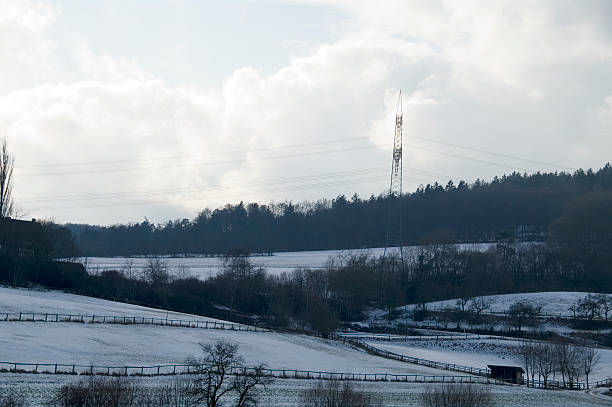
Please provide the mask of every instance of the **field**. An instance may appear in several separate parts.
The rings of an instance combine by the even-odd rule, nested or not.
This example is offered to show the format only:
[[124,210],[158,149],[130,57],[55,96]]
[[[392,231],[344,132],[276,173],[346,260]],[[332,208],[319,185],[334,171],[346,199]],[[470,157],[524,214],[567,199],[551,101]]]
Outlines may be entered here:
[[[522,342],[499,339],[481,339],[437,340],[428,340],[388,342],[376,341],[367,341],[373,346],[397,354],[430,360],[486,369],[487,364],[508,365],[521,366],[522,362],[517,355],[517,349]],[[592,381],[602,380],[612,377],[612,349],[599,349],[601,360],[597,370],[592,373],[590,377]]]
[[[542,314],[554,316],[563,316],[568,317],[573,315],[569,309],[577,300],[585,298],[589,293],[585,292],[540,292],[536,293],[505,294],[479,297],[486,299],[491,302],[491,308],[486,312],[501,313],[507,312],[511,305],[517,302],[525,302],[535,307],[540,307]],[[458,299],[452,299],[450,300],[440,301],[427,303],[427,308],[431,310],[448,309],[456,309]],[[400,308],[404,310],[410,310],[414,309],[415,305],[408,305]],[[612,294],[603,294],[608,296],[612,299]]]
[[[545,391],[508,386],[490,386],[493,398],[493,407],[587,407],[610,406],[609,402],[581,392],[559,391]],[[377,396],[384,407],[422,407],[420,397],[425,392],[441,384],[421,384],[380,382],[372,383],[358,383],[359,390]],[[4,386],[28,393],[31,405],[38,406],[54,390],[67,381],[76,380],[80,378],[48,375],[29,375],[6,375],[0,376],[0,389]],[[290,379],[279,379],[268,385],[266,389],[261,392],[261,406],[290,407],[300,406],[300,394],[313,383],[309,381]],[[145,383],[145,385],[156,385],[170,379],[163,378],[135,378],[136,383]]]
[[[199,343],[219,339],[231,340],[239,345],[240,352],[247,364],[264,363],[270,368],[277,369],[355,373],[447,376],[461,374],[379,357],[339,341],[329,340],[303,335],[269,332],[254,332],[148,325],[133,325],[69,322],[48,322],[0,321],[0,362],[53,363],[88,365],[134,366],[183,363],[186,358],[200,356]],[[214,320],[187,314],[174,313],[54,291],[32,291],[21,289],[0,288],[0,312],[35,312],[68,314],[113,315],[132,317],[165,317],[189,320],[210,321]],[[496,406],[586,406],[609,405],[594,396],[580,392],[532,390],[523,387],[490,385]],[[22,374],[0,373],[0,389],[11,389],[28,393],[30,405],[39,405],[55,389],[67,381],[79,380],[80,376],[42,374]],[[467,364],[483,364],[498,351],[494,347],[483,353],[457,345],[454,349],[437,349],[432,345],[405,343],[387,343],[376,341],[375,346],[395,352],[448,361],[453,357]],[[359,389],[379,396],[383,406],[419,406],[421,394],[434,384],[414,383],[356,382]],[[313,384],[313,380],[275,379],[262,395],[262,405],[297,406],[301,392]],[[167,377],[131,378],[151,387],[171,379]]]
[[[373,248],[369,249],[315,251],[287,252],[276,252],[271,256],[251,256],[253,263],[265,269],[270,274],[280,274],[284,272],[290,272],[298,268],[323,268],[329,259],[338,256],[365,253],[375,256],[383,255],[385,248]],[[185,274],[202,279],[206,279],[218,273],[221,268],[219,257],[206,257],[197,255],[178,257],[164,257],[172,275],[181,275]],[[89,273],[94,273],[106,270],[123,270],[129,262],[136,273],[141,272],[149,260],[145,257],[89,257],[79,259],[86,267]],[[461,244],[456,246],[461,250],[476,250],[483,251],[493,246],[493,243],[484,243],[480,244]],[[409,256],[418,250],[419,246],[404,247],[404,256]],[[387,251],[398,252],[398,248],[391,248]]]

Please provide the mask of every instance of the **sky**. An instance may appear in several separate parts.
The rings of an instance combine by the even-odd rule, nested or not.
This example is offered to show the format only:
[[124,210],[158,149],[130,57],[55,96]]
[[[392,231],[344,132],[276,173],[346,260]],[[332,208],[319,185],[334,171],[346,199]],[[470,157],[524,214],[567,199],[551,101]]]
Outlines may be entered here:
[[493,178],[510,172],[573,171],[578,168],[600,168],[611,159],[612,137],[612,1],[490,1],[230,0],[226,1],[150,0],[87,2],[76,0],[0,0],[0,135],[6,138],[15,159],[14,197],[21,217],[76,223],[105,224],[192,218],[205,208],[218,208],[228,203],[300,201],[385,193],[389,186],[397,95],[402,90],[404,123],[403,129],[404,191],[409,192],[426,183]]

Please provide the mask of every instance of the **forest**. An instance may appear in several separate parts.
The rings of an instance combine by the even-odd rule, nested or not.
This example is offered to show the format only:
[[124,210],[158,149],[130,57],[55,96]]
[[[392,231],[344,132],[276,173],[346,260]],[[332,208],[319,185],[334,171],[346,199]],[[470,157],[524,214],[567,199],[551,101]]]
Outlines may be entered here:
[[[321,200],[314,202],[285,202],[265,204],[247,203],[229,204],[221,208],[203,210],[193,219],[170,220],[164,224],[154,224],[145,219],[141,222],[103,226],[71,224],[65,226],[72,231],[83,256],[119,256],[153,254],[188,254],[265,253],[279,251],[326,250],[385,246],[389,200],[399,198],[381,194],[364,199],[356,195],[348,198],[343,194],[331,200]],[[471,184],[462,181],[455,185],[451,180],[446,185],[428,184],[401,196],[403,244],[471,242],[493,242],[501,239],[519,241],[545,241],[553,224],[568,207],[588,204],[588,193],[601,194],[612,189],[612,167],[609,163],[597,171],[579,169],[573,173],[543,173],[527,174],[513,173],[487,181],[477,180]]]

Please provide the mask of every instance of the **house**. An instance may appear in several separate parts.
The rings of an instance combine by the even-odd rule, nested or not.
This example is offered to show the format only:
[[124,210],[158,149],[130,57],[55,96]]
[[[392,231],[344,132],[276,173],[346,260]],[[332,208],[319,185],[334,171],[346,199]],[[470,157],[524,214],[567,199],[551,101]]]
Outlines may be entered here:
[[515,366],[491,365],[487,365],[491,372],[489,377],[510,382],[516,384],[523,384],[523,376],[524,372],[523,368]]
[[26,221],[7,218],[0,218],[0,253],[5,253],[10,252],[19,256],[33,256],[40,247],[43,240],[43,230],[42,225],[34,220],[30,221]]

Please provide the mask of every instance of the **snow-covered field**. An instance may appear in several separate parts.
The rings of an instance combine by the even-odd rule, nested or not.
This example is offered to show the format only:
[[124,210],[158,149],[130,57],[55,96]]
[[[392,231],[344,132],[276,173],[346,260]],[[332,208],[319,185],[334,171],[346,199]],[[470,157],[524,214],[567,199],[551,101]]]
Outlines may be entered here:
[[[200,355],[199,343],[219,339],[227,339],[239,344],[241,352],[249,363],[264,362],[271,368],[361,373],[424,374],[431,375],[449,373],[376,357],[337,342],[301,335],[208,330],[162,326],[27,322],[0,322],[0,360],[9,362],[113,365],[183,363],[186,358]],[[0,312],[31,312],[109,315],[150,316],[165,317],[167,312],[153,309],[54,291],[33,291],[0,287]],[[169,313],[170,317],[191,320],[207,320],[191,314]]]
[[248,364],[265,363],[271,368],[354,373],[370,373],[448,375],[448,372],[377,357],[335,341],[328,341],[303,335],[225,331],[141,325],[134,326],[66,323],[0,322],[0,361],[22,362],[120,366],[131,365],[182,364],[187,358],[201,356],[199,343],[222,339],[237,342],[241,353]]
[[[496,339],[485,339],[437,340],[433,339],[426,341],[422,340],[411,342],[393,342],[367,341],[370,345],[397,354],[440,362],[482,368],[486,368],[487,364],[510,365],[521,366],[517,347],[521,345],[521,342]],[[594,381],[612,378],[612,349],[599,349],[600,363],[590,377],[590,381]]]
[[[275,253],[271,256],[255,256],[251,257],[252,262],[273,274],[280,274],[284,272],[290,272],[300,267],[317,268],[324,268],[329,258],[354,253],[367,253],[373,256],[379,256],[383,254],[385,248],[372,248],[368,249],[342,250],[282,252]],[[165,257],[163,261],[166,261],[170,271],[174,275],[181,275],[185,274],[203,279],[216,275],[220,269],[220,258],[195,256],[193,257]],[[140,272],[146,265],[149,259],[145,257],[90,257],[79,259],[91,274],[105,270],[124,270],[129,262],[136,273]],[[458,244],[457,247],[461,250],[471,250],[484,251],[495,245],[494,243],[482,243],[478,244]],[[419,248],[419,246],[404,247],[404,254],[408,256],[415,253]],[[392,248],[387,251],[398,252],[398,248]]]
[[[501,313],[507,312],[511,305],[517,302],[525,302],[541,309],[541,313],[546,315],[561,316],[574,316],[569,309],[577,300],[585,298],[590,293],[584,292],[537,292],[535,293],[526,293],[495,295],[480,297],[486,299],[491,302],[491,308],[485,312]],[[449,300],[441,301],[427,303],[427,309],[431,310],[452,309],[456,309],[458,299],[453,299]],[[369,313],[372,318],[379,318],[387,312],[380,310],[375,310]],[[398,310],[407,311],[412,311],[417,305],[411,304],[397,308]],[[469,308],[471,302],[468,302],[465,308]],[[612,299],[612,294],[603,294],[608,296]]]
[[[582,392],[558,391],[544,391],[512,386],[488,386],[493,398],[492,407],[589,407],[610,406],[610,401],[599,399]],[[421,397],[424,393],[442,384],[428,385],[407,383],[361,382],[355,385],[361,391],[376,396],[384,407],[422,407]],[[0,375],[0,392],[3,387],[12,389],[17,392],[26,393],[28,398],[28,406],[42,406],[52,392],[64,383],[81,379],[81,377],[42,375],[9,375]],[[293,407],[300,406],[300,396],[303,391],[313,385],[312,381],[289,379],[279,379],[260,391],[260,406]],[[173,378],[157,377],[159,378],[134,378],[134,383],[146,386],[151,386],[163,383]]]
[[[226,339],[236,342],[247,364],[266,363],[269,368],[361,373],[440,375],[459,374],[377,357],[339,342],[301,335],[209,330],[163,326],[27,322],[0,322],[0,361],[122,366],[173,363],[183,363],[187,357],[200,356],[199,343],[220,339]],[[164,311],[52,291],[33,291],[17,289],[0,288],[0,312],[35,312],[143,316],[166,316]],[[594,406],[607,404],[587,394],[576,392],[542,391],[516,387],[490,386],[496,406]],[[467,365],[489,364],[489,357],[499,352],[497,348],[476,349],[471,348],[437,349],[433,346],[376,342],[376,345],[395,352],[445,361],[455,360]],[[40,405],[52,391],[63,383],[81,378],[61,375],[0,374],[0,389],[6,387],[27,393],[31,398],[28,405]],[[431,385],[377,382],[360,382],[355,384],[360,390],[379,395],[383,406],[420,406],[420,396]],[[306,380],[285,379],[275,381],[262,393],[262,405],[298,406],[300,393],[314,382]],[[133,378],[154,386],[169,378]],[[188,314],[170,313],[171,317],[193,320],[203,318]],[[604,363],[612,362],[607,355]]]
[[46,291],[8,288],[0,286],[0,313],[32,312],[37,313],[54,313],[80,315],[97,315],[150,317],[199,321],[218,321],[220,320],[195,315],[156,309],[135,305],[66,293],[55,290]]

